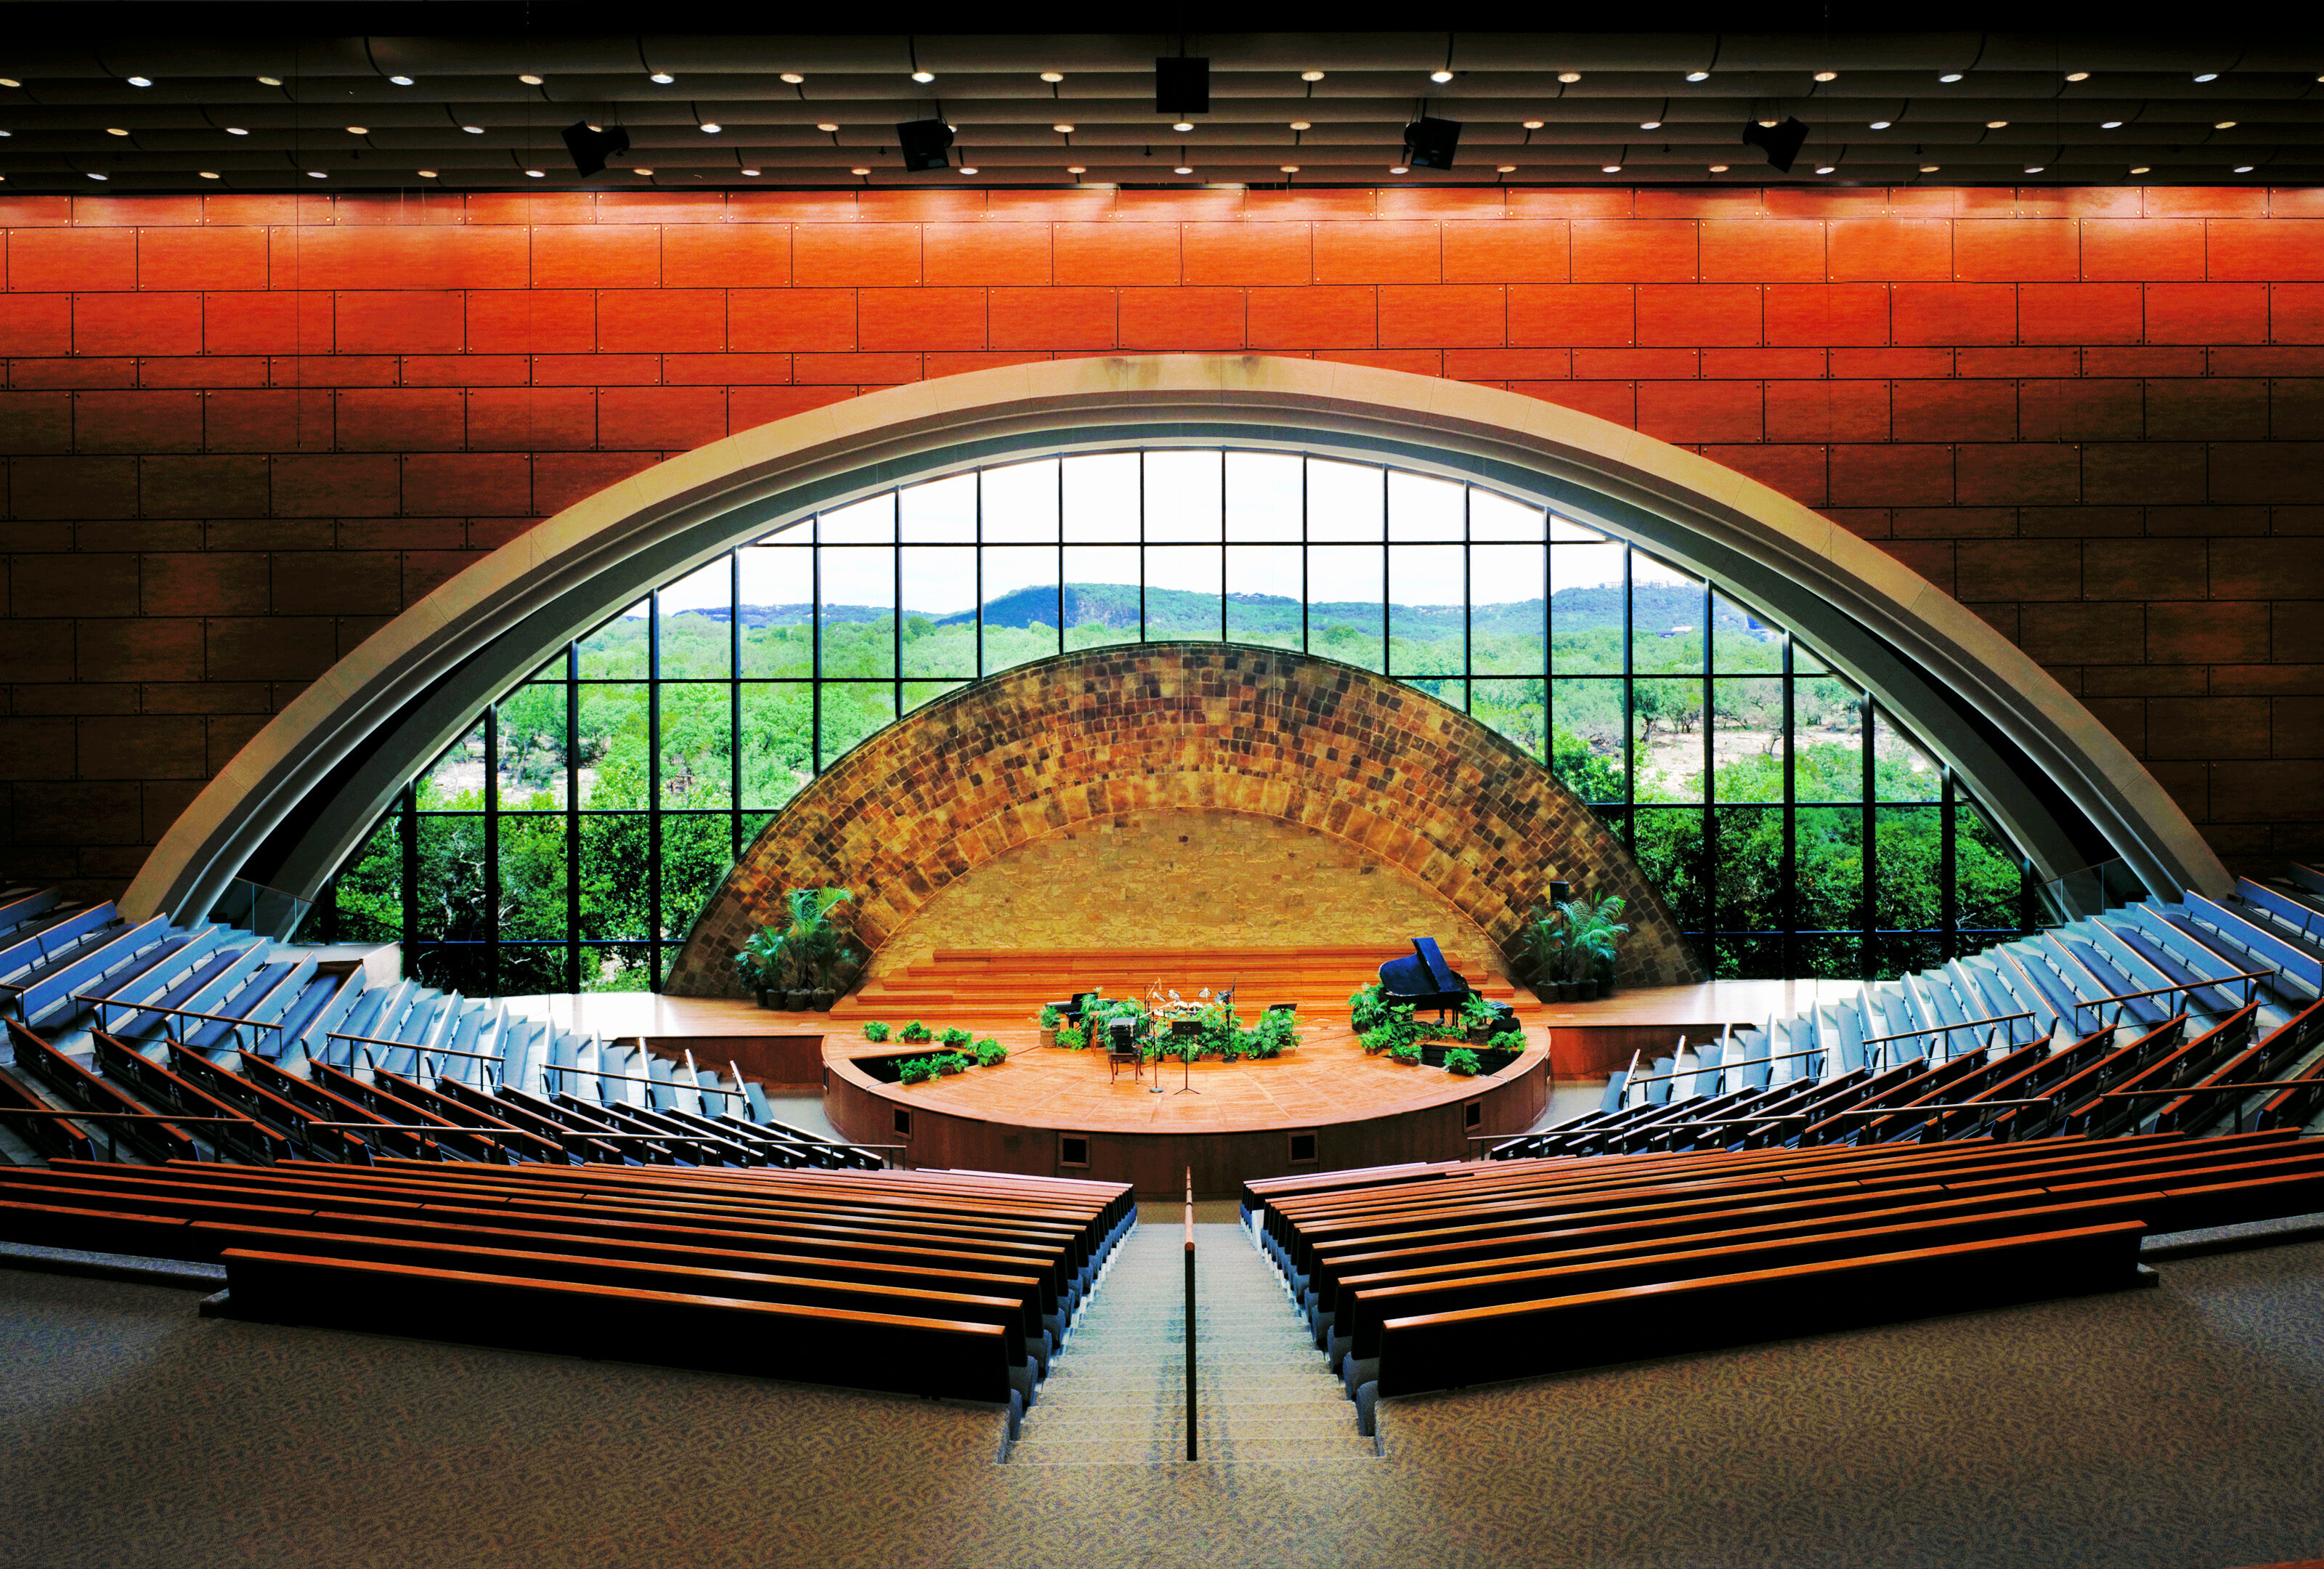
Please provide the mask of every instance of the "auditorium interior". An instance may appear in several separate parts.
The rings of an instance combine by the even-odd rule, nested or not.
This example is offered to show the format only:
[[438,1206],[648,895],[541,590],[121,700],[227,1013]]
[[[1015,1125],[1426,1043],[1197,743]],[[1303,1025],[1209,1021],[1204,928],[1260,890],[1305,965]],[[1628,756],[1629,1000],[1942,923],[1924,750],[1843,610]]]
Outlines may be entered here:
[[2294,1569],[2324,1564],[2324,27],[2208,15],[2151,29],[2075,7],[1665,9],[1618,20],[1463,5],[1439,28],[1323,29],[1314,13],[1183,6],[1116,35],[1054,7],[988,16],[908,6],[850,25],[724,5],[23,0],[0,58],[0,1561],[11,1565],[733,1565]]

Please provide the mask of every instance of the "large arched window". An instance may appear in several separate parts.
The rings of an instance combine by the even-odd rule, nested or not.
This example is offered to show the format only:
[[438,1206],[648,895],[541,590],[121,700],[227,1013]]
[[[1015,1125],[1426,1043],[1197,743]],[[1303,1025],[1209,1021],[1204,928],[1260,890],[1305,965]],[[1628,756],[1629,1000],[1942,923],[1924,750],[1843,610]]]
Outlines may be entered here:
[[1801,640],[1699,578],[1634,546],[1481,486],[1377,465],[1285,452],[1177,448],[1045,457],[913,484],[794,524],[669,581],[514,687],[414,780],[322,892],[305,935],[402,940],[408,972],[431,984],[495,993],[655,986],[697,912],[741,851],[798,788],[868,735],[954,688],[1059,651],[1145,641],[1224,641],[1300,650],[1388,674],[1474,715],[1540,759],[1621,833],[1715,975],[1891,976],[2019,929],[2027,863],[1936,753]]

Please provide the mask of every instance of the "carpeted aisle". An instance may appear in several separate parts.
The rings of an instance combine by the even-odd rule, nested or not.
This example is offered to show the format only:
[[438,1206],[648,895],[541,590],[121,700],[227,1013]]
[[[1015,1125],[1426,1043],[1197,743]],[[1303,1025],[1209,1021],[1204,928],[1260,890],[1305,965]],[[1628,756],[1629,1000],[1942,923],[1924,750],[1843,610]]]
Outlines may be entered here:
[[998,1464],[1000,1420],[988,1410],[667,1371],[198,1318],[190,1292],[0,1269],[0,1564],[10,1569],[341,1569],[596,1565],[1146,1569],[1462,1569],[1519,1565],[1692,1569],[2231,1569],[2324,1552],[2324,1244],[2301,1244],[2165,1263],[2162,1288],[1387,1404],[1385,1460],[1313,1464]]

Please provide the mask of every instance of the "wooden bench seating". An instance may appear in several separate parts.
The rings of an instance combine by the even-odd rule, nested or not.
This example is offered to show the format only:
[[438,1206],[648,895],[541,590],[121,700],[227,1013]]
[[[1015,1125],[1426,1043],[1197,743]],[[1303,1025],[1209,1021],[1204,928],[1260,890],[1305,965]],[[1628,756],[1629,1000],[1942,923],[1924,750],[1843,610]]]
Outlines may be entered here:
[[367,1162],[371,1149],[357,1134],[349,1131],[312,1126],[314,1122],[336,1119],[318,1116],[253,1080],[233,1073],[210,1062],[208,1058],[172,1042],[167,1047],[171,1072],[302,1146],[309,1154],[327,1160]]
[[[2190,1086],[2190,1090],[2248,1081],[2266,1081],[2279,1077],[2296,1064],[2324,1033],[2324,1001],[2302,1011],[2258,1040],[2247,1046]],[[2169,1101],[2154,1114],[2153,1124],[2158,1129],[2191,1131],[2216,1124],[2235,1112],[2238,1103],[2231,1094],[2202,1094]]]
[[84,1126],[54,1111],[42,1097],[5,1071],[0,1071],[0,1108],[46,1114],[28,1117],[11,1116],[0,1120],[0,1127],[45,1157],[94,1158],[94,1144]]
[[100,1072],[129,1086],[141,1100],[158,1110],[189,1117],[231,1119],[228,1125],[209,1124],[206,1131],[209,1144],[240,1160],[260,1166],[294,1158],[298,1149],[289,1138],[254,1120],[246,1112],[196,1085],[102,1031],[92,1031],[94,1059]]
[[[11,1019],[5,1022],[17,1068],[57,1099],[83,1112],[120,1115],[151,1114],[152,1109],[134,1100],[33,1032]],[[200,1148],[186,1131],[165,1122],[115,1122],[105,1131],[108,1142],[132,1150],[149,1160],[198,1159]]]

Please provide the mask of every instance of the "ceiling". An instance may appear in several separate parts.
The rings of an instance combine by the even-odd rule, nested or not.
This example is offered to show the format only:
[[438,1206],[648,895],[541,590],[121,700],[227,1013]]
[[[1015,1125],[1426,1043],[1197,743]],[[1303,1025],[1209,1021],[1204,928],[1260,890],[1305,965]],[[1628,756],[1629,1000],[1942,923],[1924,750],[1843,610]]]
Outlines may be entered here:
[[[13,5],[0,58],[0,190],[48,191],[927,186],[1556,184],[2302,184],[2324,180],[2324,32],[2160,36],[2070,25],[2036,32],[1533,32],[785,34],[718,32],[724,16],[682,5],[634,8],[96,4]],[[1211,109],[1183,120],[1154,110],[1154,60],[1183,52],[1210,59]],[[1454,168],[1397,173],[1404,125],[1421,113],[1462,124]],[[905,173],[895,125],[935,115],[957,128],[952,168]],[[558,136],[576,120],[625,129],[632,150],[585,181]],[[1811,131],[1788,176],[1739,138],[1747,124],[1793,116]],[[693,26],[668,33],[604,30],[613,19]],[[1503,20],[1464,6],[1447,19]],[[318,31],[387,23],[402,32]]]

